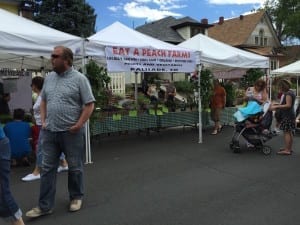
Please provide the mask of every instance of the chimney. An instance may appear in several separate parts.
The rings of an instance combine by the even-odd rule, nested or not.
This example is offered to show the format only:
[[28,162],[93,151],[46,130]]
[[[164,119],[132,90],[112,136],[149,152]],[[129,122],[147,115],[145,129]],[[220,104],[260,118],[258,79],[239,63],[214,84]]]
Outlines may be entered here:
[[244,16],[245,15],[240,15],[240,20],[243,20]]
[[219,20],[218,24],[220,25],[224,23],[224,17],[222,15],[220,18],[219,16]]
[[201,18],[201,23],[204,24],[208,24],[208,19],[204,18],[202,20]]

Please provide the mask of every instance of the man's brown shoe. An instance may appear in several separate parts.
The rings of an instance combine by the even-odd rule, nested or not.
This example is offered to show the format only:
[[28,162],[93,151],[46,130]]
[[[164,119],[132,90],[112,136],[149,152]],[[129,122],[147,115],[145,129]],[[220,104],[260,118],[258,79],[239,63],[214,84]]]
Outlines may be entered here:
[[69,211],[74,212],[80,210],[82,205],[82,200],[80,199],[73,199],[70,204]]

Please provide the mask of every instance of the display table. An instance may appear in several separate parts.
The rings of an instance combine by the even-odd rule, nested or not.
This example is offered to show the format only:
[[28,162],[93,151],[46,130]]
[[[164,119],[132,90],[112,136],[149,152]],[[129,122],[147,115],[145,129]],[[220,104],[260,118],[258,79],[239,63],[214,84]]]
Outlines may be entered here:
[[[91,132],[92,136],[101,134],[135,130],[154,129],[182,126],[197,126],[199,122],[199,115],[198,111],[181,111],[177,112],[169,112],[161,114],[157,114],[151,115],[147,113],[142,113],[135,115],[123,115],[117,113],[109,116],[102,117],[98,119],[91,124]],[[223,110],[221,116],[221,124],[226,125],[234,125],[234,119],[233,115],[236,110],[236,107],[228,107]],[[213,125],[213,123],[210,119],[210,111],[202,111],[202,127],[206,128]]]

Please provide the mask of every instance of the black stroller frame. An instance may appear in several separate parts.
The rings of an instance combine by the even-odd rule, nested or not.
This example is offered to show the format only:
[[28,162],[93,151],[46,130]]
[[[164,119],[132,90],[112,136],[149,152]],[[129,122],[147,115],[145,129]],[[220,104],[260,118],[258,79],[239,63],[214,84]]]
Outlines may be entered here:
[[[264,144],[269,140],[273,138],[272,137],[276,135],[275,133],[270,131],[270,129],[267,129],[268,133],[264,133],[260,123],[258,122],[251,121],[251,118],[249,118],[244,121],[235,123],[235,127],[232,138],[230,144],[230,149],[235,153],[240,153],[241,151],[240,141],[242,137],[254,147],[247,147],[250,149],[257,150],[261,151],[264,155],[268,155],[272,152],[272,148],[269,146]],[[250,126],[247,126],[247,121],[250,122]],[[255,115],[255,117],[258,117],[262,114],[258,115]],[[270,128],[270,125],[268,125],[268,128]],[[270,121],[269,124],[271,124]],[[272,115],[267,115],[270,116]]]

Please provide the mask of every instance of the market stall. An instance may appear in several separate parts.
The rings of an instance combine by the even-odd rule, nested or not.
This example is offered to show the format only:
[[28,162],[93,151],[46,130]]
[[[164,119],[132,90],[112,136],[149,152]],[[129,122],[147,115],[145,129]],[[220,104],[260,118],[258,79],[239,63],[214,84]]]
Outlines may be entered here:
[[[179,46],[191,49],[198,52],[197,57],[197,63],[198,65],[202,64],[206,68],[216,71],[221,71],[239,68],[260,68],[265,69],[269,68],[269,58],[265,57],[236,48],[213,39],[205,35],[201,34],[198,34],[193,37],[179,44]],[[202,143],[202,130],[200,122],[199,131],[199,143]],[[199,112],[201,112],[201,102],[199,97]],[[200,77],[200,70],[201,66],[198,66],[198,77]],[[199,121],[201,121],[201,116],[199,116]],[[200,79],[198,79],[199,85],[200,83]],[[199,88],[198,92],[201,93]]]

